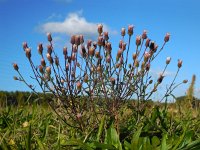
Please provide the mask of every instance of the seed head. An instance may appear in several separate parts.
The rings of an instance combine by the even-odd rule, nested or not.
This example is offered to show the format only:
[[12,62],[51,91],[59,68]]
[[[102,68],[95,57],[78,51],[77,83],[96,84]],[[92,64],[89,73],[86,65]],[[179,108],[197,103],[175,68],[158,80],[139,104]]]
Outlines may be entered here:
[[51,56],[53,48],[52,45],[48,44],[50,45],[47,45],[47,51]]
[[30,48],[26,48],[25,50],[26,56],[29,60],[31,57],[31,49]]
[[97,29],[100,36],[102,34],[103,30],[103,25],[102,24],[98,24],[98,29]]
[[53,63],[53,59],[49,53],[47,53],[46,56],[48,60],[52,65]]
[[87,43],[87,49],[89,49],[90,48],[92,44],[92,40],[88,40]]
[[149,47],[149,44],[151,40],[147,38],[145,44],[146,47]]
[[166,60],[166,64],[169,64],[171,60],[171,57],[167,57]]
[[164,76],[162,75],[160,75],[157,81],[159,85],[161,83],[162,83]]
[[182,66],[182,60],[178,60],[178,68],[181,68]]
[[123,52],[122,48],[121,50],[120,48],[117,53],[117,57],[120,58]]
[[78,81],[76,85],[78,90],[80,91],[82,87],[82,85],[80,81]]
[[88,77],[87,73],[84,77],[84,82],[87,83],[88,81]]
[[148,31],[144,30],[142,35],[142,39],[147,39],[147,32]]
[[121,50],[122,46],[123,41],[121,39],[119,42],[119,47]]
[[168,42],[170,38],[170,34],[168,33],[166,33],[164,40],[166,42]]
[[72,48],[74,53],[75,53],[79,50],[78,49],[77,45],[74,44]]
[[135,67],[139,67],[139,61],[137,59],[134,61],[134,65]]
[[46,63],[44,59],[42,57],[41,62],[41,66],[45,67],[46,65]]
[[106,50],[110,53],[112,49],[111,43],[107,42],[105,46]]
[[95,57],[98,58],[100,57],[100,52],[98,51],[95,52]]
[[184,85],[185,84],[189,81],[185,79],[186,80],[183,80]]
[[76,55],[73,51],[71,59],[73,61],[77,60],[76,59]]
[[56,67],[57,66],[59,66],[59,59],[56,55],[55,60]]
[[27,47],[28,49],[28,45],[27,42],[23,42],[22,45],[24,50],[24,52]]
[[41,65],[38,66],[38,67],[41,74],[45,73],[44,72],[43,66]]
[[95,52],[95,48],[94,47],[90,47],[89,50],[89,52],[88,52],[90,56],[94,56]]
[[100,46],[103,46],[105,42],[103,38],[103,36],[99,36],[98,38],[98,42],[96,43]]
[[66,69],[68,72],[69,68],[69,64],[66,64]]
[[126,45],[127,45],[124,41],[122,44],[122,50],[125,51],[126,49]]
[[129,25],[128,28],[128,32],[129,36],[132,36],[133,34],[133,30],[134,26],[133,25]]
[[123,36],[124,37],[126,33],[126,32],[125,28],[122,28],[121,31],[121,36]]
[[13,66],[14,70],[18,71],[19,69],[18,65],[15,63],[13,63]]
[[137,54],[135,52],[133,55],[133,60],[136,60],[137,56]]
[[49,42],[52,42],[52,38],[51,33],[47,33],[47,38]]
[[70,41],[73,46],[75,43],[75,35],[72,35],[71,37],[71,41]]
[[136,46],[139,46],[141,43],[141,36],[137,36],[136,39]]
[[146,71],[149,71],[150,69],[150,63],[147,63],[146,66]]
[[111,84],[114,85],[115,85],[115,78],[111,77],[110,80]]
[[51,73],[51,67],[49,66],[47,67],[46,68],[46,72],[49,76]]
[[81,36],[77,35],[75,37],[75,45],[79,46],[80,44],[80,37]]
[[104,37],[105,41],[108,41],[109,39],[108,32],[104,32]]
[[150,53],[149,52],[145,52],[144,55],[144,62],[147,62],[148,61],[150,57]]
[[41,56],[43,52],[43,46],[41,42],[40,44],[39,42],[38,46],[37,50],[38,48],[38,52]]
[[67,56],[67,47],[64,47],[63,50],[63,55],[66,56]]
[[14,76],[13,79],[15,80],[19,80],[18,77]]
[[111,57],[109,56],[107,56],[106,61],[108,63],[110,63],[111,59]]

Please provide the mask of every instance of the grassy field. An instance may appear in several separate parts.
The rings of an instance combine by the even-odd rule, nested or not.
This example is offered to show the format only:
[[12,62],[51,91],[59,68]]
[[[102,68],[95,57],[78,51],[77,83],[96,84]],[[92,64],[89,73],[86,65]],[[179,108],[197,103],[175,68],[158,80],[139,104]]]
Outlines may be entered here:
[[[148,150],[153,149],[163,150],[168,149],[200,149],[200,126],[199,128],[200,121],[200,110],[191,107],[186,101],[186,97],[182,97],[181,103],[165,104],[153,102],[146,103],[144,111],[140,112],[138,119],[138,112],[135,106],[136,105],[135,101],[129,101],[123,104],[123,106],[114,117],[98,114],[95,116],[90,116],[90,114],[81,117],[77,121],[72,123],[74,127],[67,126],[48,105],[40,104],[34,102],[27,104],[15,106],[12,105],[1,107],[0,114],[0,149],[134,149]],[[83,128],[76,128],[75,126],[79,124],[79,121],[83,121]],[[65,116],[65,112],[60,116],[64,116],[70,120],[70,116]],[[94,118],[98,120],[94,122]],[[83,112],[86,114],[90,112]]]

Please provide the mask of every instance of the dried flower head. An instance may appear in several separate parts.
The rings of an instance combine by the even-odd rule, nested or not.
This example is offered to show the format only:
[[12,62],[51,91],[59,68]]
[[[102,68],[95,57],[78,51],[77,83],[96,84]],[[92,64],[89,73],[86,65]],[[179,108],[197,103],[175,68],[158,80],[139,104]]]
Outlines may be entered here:
[[41,65],[38,66],[38,67],[41,74],[45,73],[44,72],[44,67]]
[[68,52],[67,51],[67,47],[64,47],[63,50],[63,55],[66,56]]
[[80,37],[81,36],[77,35],[75,37],[75,45],[79,46],[80,44]]
[[13,63],[13,66],[14,70],[18,71],[19,69],[18,65],[15,63]]
[[114,85],[115,85],[115,78],[111,77],[110,80],[111,84]]
[[18,77],[14,76],[13,79],[15,80],[19,80]]
[[178,68],[180,68],[182,67],[182,60],[178,60],[178,66],[177,64]]
[[133,34],[133,30],[134,26],[133,25],[129,25],[128,28],[128,32],[129,36],[132,36]]
[[107,41],[109,40],[108,32],[104,32],[104,40]]
[[47,38],[49,42],[52,42],[52,38],[51,33],[47,33]]
[[171,60],[171,57],[167,57],[166,60],[166,64],[169,64]]
[[166,33],[164,40],[166,42],[168,42],[170,38],[170,34],[168,33]]
[[146,47],[150,47],[149,46],[151,40],[147,38],[145,44]]
[[41,64],[44,68],[46,65],[46,63],[44,59],[42,58],[41,60]]
[[51,73],[51,67],[49,66],[47,67],[46,68],[46,72],[49,76]]
[[49,53],[47,53],[46,56],[48,61],[52,64],[53,64],[53,59]]
[[90,56],[94,56],[95,52],[95,48],[94,47],[90,47],[89,51],[88,52]]
[[184,80],[183,81],[184,85],[185,84],[189,81],[186,79]]
[[158,81],[157,79],[158,84],[162,83],[164,76],[161,74],[158,79]]
[[122,28],[121,31],[121,36],[123,36],[124,37],[126,33],[126,29],[124,28]]
[[26,48],[25,50],[26,56],[29,60],[31,57],[31,49],[30,48]]
[[141,43],[141,36],[137,36],[136,39],[136,46],[139,46]]
[[27,42],[23,42],[22,45],[24,50],[24,52],[27,47],[28,49],[28,45]]
[[98,29],[97,29],[100,36],[102,34],[103,30],[103,25],[102,24],[98,24]]
[[145,29],[142,34],[142,39],[147,39],[147,31]]
[[51,56],[53,48],[52,45],[48,44],[50,45],[47,45],[47,51]]
[[38,50],[38,52],[41,56],[43,52],[43,47],[42,43],[39,43],[37,48]]
[[78,90],[81,90],[82,86],[81,82],[79,80],[76,85]]
[[70,41],[73,46],[75,43],[75,35],[72,35],[71,37],[71,41]]

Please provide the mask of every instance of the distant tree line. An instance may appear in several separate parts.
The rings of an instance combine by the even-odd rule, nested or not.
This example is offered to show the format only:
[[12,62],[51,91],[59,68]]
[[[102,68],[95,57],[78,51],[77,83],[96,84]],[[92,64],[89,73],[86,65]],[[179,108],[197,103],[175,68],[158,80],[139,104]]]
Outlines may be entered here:
[[31,92],[25,92],[17,91],[13,92],[12,90],[12,92],[4,91],[0,91],[0,107],[6,106],[9,105],[17,105],[32,104],[34,102],[41,104],[46,103],[45,101],[40,98],[41,96],[42,98],[42,93],[38,95],[35,94]]

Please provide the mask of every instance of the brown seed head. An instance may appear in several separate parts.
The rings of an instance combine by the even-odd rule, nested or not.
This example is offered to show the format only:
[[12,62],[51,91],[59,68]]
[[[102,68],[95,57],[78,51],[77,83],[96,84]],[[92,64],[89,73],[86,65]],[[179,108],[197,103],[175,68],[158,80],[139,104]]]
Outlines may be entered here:
[[24,52],[27,47],[28,49],[28,45],[27,42],[23,42],[22,45],[24,50]]
[[104,37],[105,41],[108,41],[109,39],[108,32],[104,32]]
[[42,57],[41,62],[41,66],[45,67],[46,65],[46,63],[44,59]]
[[122,46],[123,41],[121,39],[119,42],[119,47],[121,50]]
[[77,35],[75,37],[75,43],[78,47],[80,44],[80,37],[81,36]]
[[95,52],[95,48],[94,47],[90,47],[89,52],[88,52],[90,56],[94,56]]
[[88,82],[88,78],[89,78],[87,74],[84,76],[84,82],[87,83]]
[[128,32],[129,36],[132,36],[133,34],[133,30],[134,26],[133,25],[129,25],[128,28]]
[[149,46],[151,40],[147,38],[145,44],[146,47],[150,47]]
[[111,57],[109,56],[107,56],[106,61],[108,63],[110,63],[111,59]]
[[103,30],[103,25],[102,24],[98,24],[98,29],[97,29],[100,36],[102,34]]
[[150,69],[150,63],[147,63],[146,66],[146,71],[149,71]]
[[178,68],[181,68],[182,66],[182,60],[178,60]]
[[56,67],[57,66],[59,66],[59,59],[56,55],[55,60]]
[[76,85],[77,85],[77,89],[80,90],[81,90],[82,86],[81,82],[79,80]]
[[120,58],[123,52],[122,48],[121,50],[120,48],[117,53],[117,57]]
[[46,72],[49,76],[51,73],[51,67],[49,66],[47,67],[46,68]]
[[133,55],[133,60],[136,60],[137,56],[137,54],[135,52]]
[[160,75],[157,81],[159,85],[161,83],[162,83],[164,76],[162,75]]
[[38,52],[41,56],[43,52],[43,46],[41,42],[40,44],[39,42],[38,46],[37,50],[38,48]]
[[68,52],[67,51],[67,47],[64,47],[63,50],[63,55],[66,56]]
[[137,59],[134,61],[134,65],[135,67],[139,67],[139,61]]
[[189,81],[185,79],[186,80],[183,80],[184,85],[185,84]]
[[115,85],[115,78],[111,77],[110,76],[110,81],[112,85]]
[[166,60],[166,64],[169,64],[171,60],[171,57],[167,57]]
[[72,48],[74,53],[77,53],[78,49],[78,46],[74,44]]
[[139,46],[141,43],[141,36],[137,36],[136,39],[136,46]]
[[13,79],[15,80],[19,80],[18,77],[14,76]]
[[89,49],[90,48],[92,44],[92,40],[88,40],[87,43],[87,49]]
[[73,61],[77,60],[76,59],[76,55],[73,51],[71,59]]
[[99,36],[98,39],[98,43],[97,41],[98,46],[103,46],[104,45],[104,41],[103,36]]
[[70,41],[73,46],[75,43],[75,35],[72,35],[71,37],[71,41]]
[[126,45],[127,45],[124,41],[122,44],[122,50],[125,51],[126,49]]
[[47,38],[49,42],[52,42],[52,38],[51,33],[47,33]]
[[69,68],[69,64],[66,64],[66,69],[68,72]]
[[50,45],[47,45],[47,51],[51,56],[53,48],[52,45],[48,44]]
[[47,53],[46,56],[48,60],[50,63],[51,64],[53,64],[53,59],[49,53]]
[[121,36],[123,36],[124,37],[126,33],[126,29],[124,28],[122,28],[121,31]]
[[38,67],[41,74],[45,73],[44,72],[44,67],[41,65],[38,66]]
[[98,58],[100,57],[100,52],[98,51],[95,52],[95,57]]
[[164,40],[166,42],[168,42],[170,38],[170,34],[168,33],[166,33]]
[[142,39],[147,39],[147,32],[148,31],[144,30],[142,35]]
[[26,56],[29,60],[31,57],[31,49],[30,48],[26,48],[25,50]]
[[149,52],[145,52],[144,55],[144,61],[147,62],[148,61],[150,57],[150,53]]

